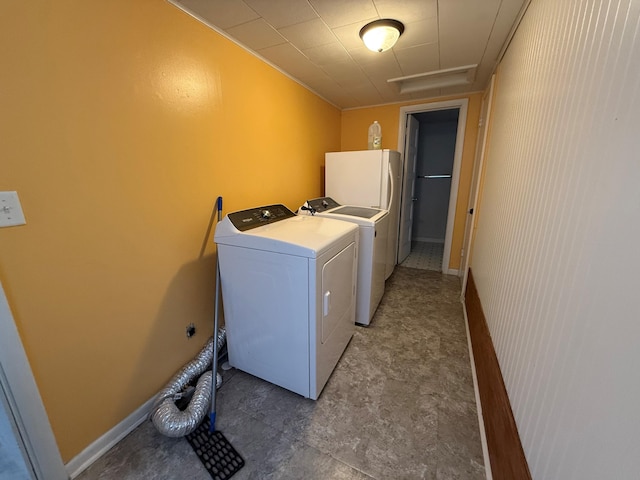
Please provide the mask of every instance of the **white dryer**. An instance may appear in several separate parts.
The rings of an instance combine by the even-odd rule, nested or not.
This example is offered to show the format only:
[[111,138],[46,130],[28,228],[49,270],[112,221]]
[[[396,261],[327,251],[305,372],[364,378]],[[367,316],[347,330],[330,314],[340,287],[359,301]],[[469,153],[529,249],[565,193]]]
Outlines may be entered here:
[[299,209],[298,213],[351,222],[359,226],[360,233],[357,284],[356,324],[369,325],[384,293],[385,287],[385,275],[389,226],[389,210],[355,206],[342,206],[330,197],[321,197],[309,200]]
[[216,227],[215,240],[217,244],[230,365],[251,374],[311,399],[317,399],[355,331],[357,256],[359,232],[356,225],[327,218],[298,216],[282,205],[271,205],[228,214]]

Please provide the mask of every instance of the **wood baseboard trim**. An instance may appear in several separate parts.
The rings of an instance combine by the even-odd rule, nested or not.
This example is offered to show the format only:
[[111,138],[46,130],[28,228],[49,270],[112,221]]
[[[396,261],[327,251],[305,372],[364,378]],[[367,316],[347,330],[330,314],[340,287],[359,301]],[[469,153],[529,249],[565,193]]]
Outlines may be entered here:
[[505,386],[476,287],[470,269],[465,294],[465,302],[478,386],[478,391],[480,399],[486,436],[487,446],[493,480],[531,480],[531,476],[522,446]]

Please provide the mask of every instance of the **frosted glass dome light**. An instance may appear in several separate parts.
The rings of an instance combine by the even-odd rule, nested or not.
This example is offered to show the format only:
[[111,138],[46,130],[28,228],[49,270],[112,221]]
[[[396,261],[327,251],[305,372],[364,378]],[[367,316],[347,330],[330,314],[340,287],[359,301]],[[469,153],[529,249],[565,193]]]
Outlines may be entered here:
[[391,19],[380,19],[366,25],[360,30],[359,34],[367,48],[372,51],[377,52],[383,52],[393,47],[404,30],[404,25],[399,21]]

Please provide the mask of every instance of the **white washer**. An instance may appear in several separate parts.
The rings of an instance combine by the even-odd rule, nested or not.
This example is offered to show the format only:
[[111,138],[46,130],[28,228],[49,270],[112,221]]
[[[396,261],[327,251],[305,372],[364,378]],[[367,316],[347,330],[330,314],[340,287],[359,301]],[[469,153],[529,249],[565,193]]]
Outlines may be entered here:
[[217,244],[230,365],[308,398],[317,399],[355,330],[357,255],[359,232],[356,225],[327,218],[298,216],[282,205],[272,205],[228,214],[216,227],[215,240]]
[[298,213],[328,218],[332,218],[353,223],[358,225],[360,232],[357,284],[356,324],[369,325],[384,293],[388,235],[389,229],[389,214],[387,210],[355,206],[342,206],[330,197],[321,197],[306,201],[304,206],[299,209]]

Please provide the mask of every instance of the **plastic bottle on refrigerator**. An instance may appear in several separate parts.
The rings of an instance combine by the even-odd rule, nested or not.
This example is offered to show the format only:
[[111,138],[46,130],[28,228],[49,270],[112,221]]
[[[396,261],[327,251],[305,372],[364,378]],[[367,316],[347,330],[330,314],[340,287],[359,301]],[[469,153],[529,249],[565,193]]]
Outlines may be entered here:
[[369,126],[368,133],[368,149],[370,150],[377,149],[381,149],[381,140],[382,136],[380,124],[376,120]]

